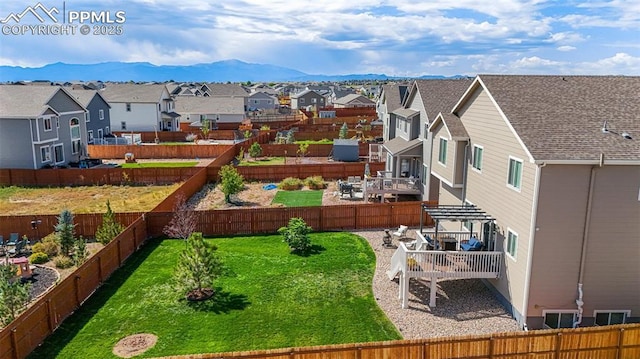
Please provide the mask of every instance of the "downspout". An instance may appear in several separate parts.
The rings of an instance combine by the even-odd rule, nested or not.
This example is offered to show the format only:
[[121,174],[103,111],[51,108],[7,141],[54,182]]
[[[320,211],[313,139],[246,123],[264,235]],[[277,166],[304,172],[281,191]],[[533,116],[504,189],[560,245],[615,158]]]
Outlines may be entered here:
[[[577,287],[578,293],[578,297],[576,300],[577,310],[578,312],[576,320],[573,324],[573,328],[577,328],[581,324],[583,317],[583,307],[584,303],[583,298],[583,286],[584,272],[586,261],[586,254],[588,246],[589,232],[589,227],[592,209],[593,193],[597,166],[592,166],[590,171],[588,195],[585,217],[582,240],[582,245],[580,257],[579,277]],[[598,167],[603,167],[604,163],[604,153],[601,153]]]
[[524,295],[522,312],[523,322],[523,330],[528,331],[527,323],[530,286],[532,268],[534,244],[537,224],[537,213],[538,209],[541,175],[542,169],[547,165],[544,162],[536,167],[532,208],[531,216],[529,240],[527,262],[524,289]]

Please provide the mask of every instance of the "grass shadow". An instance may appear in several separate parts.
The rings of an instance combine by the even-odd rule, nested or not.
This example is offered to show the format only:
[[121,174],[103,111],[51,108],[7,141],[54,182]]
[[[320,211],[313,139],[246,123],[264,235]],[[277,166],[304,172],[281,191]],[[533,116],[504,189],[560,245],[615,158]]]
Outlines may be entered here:
[[248,300],[247,296],[243,294],[236,294],[224,291],[220,288],[216,286],[214,294],[211,298],[201,301],[188,301],[184,298],[180,300],[183,301],[190,307],[198,311],[211,312],[218,314],[226,314],[233,310],[243,310],[251,304]]
[[308,257],[312,255],[317,255],[325,251],[326,249],[325,247],[320,245],[314,244],[306,251],[304,252],[297,251],[293,251],[293,253],[299,256],[304,257]]
[[123,266],[118,269],[94,292],[92,296],[69,317],[63,321],[61,325],[49,336],[44,340],[42,344],[31,353],[27,358],[56,358],[60,352],[94,316],[103,306],[119,289],[123,284],[162,242],[162,239],[153,239],[146,242],[138,251],[134,253],[125,261]]

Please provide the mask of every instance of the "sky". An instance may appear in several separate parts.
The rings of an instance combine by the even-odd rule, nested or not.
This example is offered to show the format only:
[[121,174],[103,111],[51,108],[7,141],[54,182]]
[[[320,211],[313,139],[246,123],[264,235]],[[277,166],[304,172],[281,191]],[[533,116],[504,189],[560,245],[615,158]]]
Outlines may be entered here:
[[[451,0],[430,0],[426,1],[396,0],[379,1],[367,0],[221,0],[211,1],[181,0],[137,0],[123,1],[101,0],[41,0],[44,9],[57,8],[56,23],[46,17],[42,23],[29,12],[17,22],[8,18],[10,14],[20,14],[29,6],[35,7],[38,1],[0,0],[0,26],[0,65],[35,67],[57,62],[88,64],[112,61],[152,63],[158,65],[185,65],[235,59],[246,62],[282,66],[308,73],[333,75],[374,73],[392,76],[415,77],[424,75],[535,74],[640,75],[640,0],[589,1]],[[27,24],[50,26],[75,26],[76,34],[51,35],[20,33]],[[104,17],[80,23],[69,17],[82,11]],[[88,25],[91,32],[103,30],[122,33],[118,35],[80,34],[81,25]]]

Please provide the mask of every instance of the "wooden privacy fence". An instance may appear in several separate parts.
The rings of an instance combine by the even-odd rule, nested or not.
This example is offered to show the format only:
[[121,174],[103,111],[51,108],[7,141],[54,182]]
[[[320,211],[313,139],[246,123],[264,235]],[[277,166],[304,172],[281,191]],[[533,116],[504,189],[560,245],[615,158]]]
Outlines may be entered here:
[[200,169],[196,167],[168,168],[132,168],[128,169],[117,167],[109,168],[71,169],[0,169],[0,186],[29,186],[44,187],[51,186],[55,187],[72,186],[116,185],[145,184],[171,184],[183,181],[194,175]]
[[[396,228],[400,225],[419,226],[422,213],[420,203],[426,203],[435,206],[436,202],[416,202],[411,202],[347,205],[308,207],[276,208],[228,209],[222,210],[196,211],[198,218],[197,231],[209,236],[263,233],[276,233],[279,228],[287,225],[290,218],[297,217],[303,218],[315,231],[324,231],[379,228]],[[161,236],[164,226],[171,220],[173,213],[169,210],[155,212],[146,214],[147,229],[150,236]],[[433,226],[433,222],[429,216],[425,222],[427,226]]]
[[[291,177],[303,179],[312,176],[320,176],[326,180],[347,179],[348,176],[363,176],[366,164],[361,162],[348,163],[338,162],[333,162],[335,163],[286,165],[256,166],[240,166],[236,167],[239,173],[243,176],[245,180],[258,181],[279,181],[285,178]],[[384,170],[385,163],[381,162],[376,162],[369,165],[371,173]],[[294,158],[287,161],[295,162]],[[209,177],[213,179],[217,177]]]
[[[262,156],[284,156],[291,157],[298,156],[299,144],[262,144]],[[333,147],[333,143],[329,144],[310,144],[305,155],[307,157],[327,157],[332,153]],[[369,152],[369,143],[359,143],[358,148],[358,152],[359,156],[368,156]],[[240,146],[245,148],[246,151],[249,148],[245,146]]]
[[[198,134],[201,138],[202,134],[201,129],[194,127],[188,128],[182,131],[162,131],[156,132],[152,131],[144,132],[134,131],[135,134],[140,134],[142,142],[147,143],[155,143],[156,133],[160,142],[186,142],[186,136],[191,133]],[[238,124],[236,124],[234,130],[211,130],[208,137],[211,139],[226,140],[233,140]],[[113,131],[114,134],[120,138],[122,134],[130,136],[131,132]]]
[[487,359],[496,358],[562,359],[566,358],[579,359],[635,359],[640,357],[640,323],[614,326],[491,334],[479,336],[441,338],[346,344],[256,351],[170,356],[163,359],[242,359],[246,358],[259,359],[426,359]]
[[146,224],[141,216],[111,242],[90,258],[68,277],[63,280],[42,296],[17,318],[11,323],[0,331],[0,358],[24,358],[39,345],[49,335],[91,295],[124,261],[142,245],[147,238]]
[[109,159],[124,159],[126,153],[132,153],[136,159],[170,159],[179,158],[183,159],[196,158],[213,158],[217,157],[233,145],[207,144],[161,145],[153,145],[88,145],[87,148],[92,158]]
[[[58,215],[19,215],[17,216],[0,216],[0,235],[3,235],[5,239],[9,238],[9,233],[19,233],[20,237],[26,235],[31,239],[40,239],[54,231],[54,227],[58,223],[57,219]],[[75,232],[77,236],[82,236],[86,238],[94,238],[95,233],[102,222],[103,213],[93,213],[89,214],[74,214]],[[115,213],[116,220],[124,226],[128,226],[137,220],[144,212],[129,212],[127,213]],[[41,221],[34,230],[32,227],[31,221],[36,220]]]

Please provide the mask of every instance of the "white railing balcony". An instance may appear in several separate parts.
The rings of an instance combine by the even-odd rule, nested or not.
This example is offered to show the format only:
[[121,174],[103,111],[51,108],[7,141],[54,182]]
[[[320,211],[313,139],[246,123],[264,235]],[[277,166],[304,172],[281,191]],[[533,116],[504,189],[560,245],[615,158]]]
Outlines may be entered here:
[[[468,242],[471,237],[479,238],[477,232],[461,231],[438,231],[437,235],[438,249],[449,250],[460,250],[460,244],[463,243]],[[433,240],[436,239],[436,234],[434,229],[430,229],[421,231],[417,230],[416,233],[418,237],[424,240],[427,236]]]
[[501,252],[459,252],[441,251],[407,250],[407,276],[412,277],[460,278],[500,278],[503,257]]

